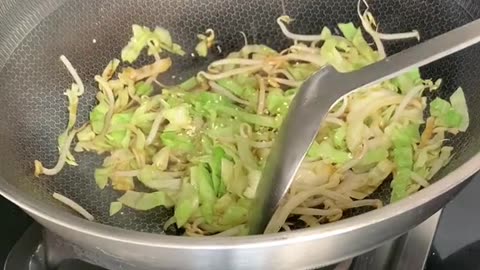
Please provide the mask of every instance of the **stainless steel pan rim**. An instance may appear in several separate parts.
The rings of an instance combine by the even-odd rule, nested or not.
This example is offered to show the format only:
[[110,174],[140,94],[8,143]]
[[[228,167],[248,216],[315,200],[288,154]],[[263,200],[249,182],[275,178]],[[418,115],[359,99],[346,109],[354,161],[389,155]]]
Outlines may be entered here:
[[2,195],[33,215],[67,229],[103,239],[148,247],[157,247],[177,249],[195,249],[199,250],[206,249],[212,250],[227,249],[243,249],[269,247],[315,241],[347,233],[376,224],[412,210],[420,206],[457,186],[477,172],[480,167],[480,153],[477,153],[468,161],[430,186],[398,202],[364,214],[314,228],[303,229],[290,232],[283,232],[275,234],[237,237],[192,238],[131,231],[107,225],[87,221],[81,218],[56,209],[41,200],[35,203],[24,196],[18,196],[19,192],[4,179],[0,178],[3,183],[0,193]]

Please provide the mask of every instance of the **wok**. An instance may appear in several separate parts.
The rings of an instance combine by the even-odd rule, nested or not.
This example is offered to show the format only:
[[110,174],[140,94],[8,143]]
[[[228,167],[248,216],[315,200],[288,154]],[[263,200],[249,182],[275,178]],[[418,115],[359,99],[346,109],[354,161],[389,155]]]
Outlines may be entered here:
[[[86,92],[79,110],[79,122],[85,122],[94,103],[96,84],[93,79],[112,58],[117,57],[129,38],[132,24],[166,27],[187,51],[192,51],[195,45],[195,34],[212,27],[217,33],[222,52],[211,56],[206,61],[188,57],[175,58],[172,73],[187,78],[206,66],[208,62],[241,48],[244,43],[240,30],[245,32],[250,43],[264,43],[276,49],[285,48],[289,43],[275,23],[275,19],[284,12],[296,19],[292,31],[309,34],[318,33],[324,25],[334,28],[337,23],[352,21],[359,25],[355,0],[292,0],[278,1],[256,0],[251,1],[217,0],[206,1],[190,0],[123,0],[111,1],[89,0],[2,0],[0,4],[0,157],[0,193],[23,209],[48,229],[86,249],[95,251],[99,256],[89,260],[111,269],[149,269],[183,269],[200,268],[213,269],[309,268],[327,265],[372,249],[412,228],[440,209],[464,186],[465,181],[480,168],[480,122],[476,116],[480,114],[480,96],[477,92],[480,84],[480,45],[475,46],[429,65],[421,70],[424,78],[443,78],[444,84],[438,95],[448,97],[461,84],[466,94],[471,121],[468,131],[448,142],[456,148],[454,158],[434,179],[435,183],[405,199],[380,209],[314,228],[268,235],[222,238],[192,238],[177,236],[175,230],[163,232],[163,224],[172,213],[166,209],[143,212],[125,211],[124,215],[108,216],[109,203],[119,195],[113,190],[98,190],[93,177],[93,169],[101,163],[101,157],[85,154],[77,155],[78,167],[66,166],[61,173],[53,177],[34,178],[32,160],[44,160],[47,167],[57,160],[57,136],[64,130],[68,117],[66,100],[62,93],[71,83],[71,78],[58,60],[60,54],[66,54],[86,84]],[[368,2],[383,32],[399,32],[417,29],[424,41],[480,17],[480,4],[473,0],[440,0],[436,1],[414,0],[373,0]],[[79,203],[96,217],[95,223],[84,220],[52,198],[52,192],[61,193]],[[386,49],[391,54],[416,43],[411,41],[386,42]],[[386,182],[373,196],[387,201],[390,187]]]

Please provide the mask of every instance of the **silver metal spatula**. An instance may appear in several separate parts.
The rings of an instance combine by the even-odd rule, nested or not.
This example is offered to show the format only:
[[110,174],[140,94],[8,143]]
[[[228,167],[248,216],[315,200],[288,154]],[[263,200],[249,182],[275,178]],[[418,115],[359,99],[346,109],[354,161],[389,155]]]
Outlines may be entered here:
[[256,234],[263,233],[268,223],[278,206],[280,201],[288,190],[301,163],[315,138],[321,123],[332,104],[345,95],[357,89],[370,86],[395,77],[410,70],[427,64],[468,47],[480,41],[480,19],[417,45],[357,71],[346,73],[339,73],[331,67],[324,68],[305,81],[291,104],[290,110],[282,125],[269,157],[256,193],[255,206],[250,216],[249,224],[250,234]]

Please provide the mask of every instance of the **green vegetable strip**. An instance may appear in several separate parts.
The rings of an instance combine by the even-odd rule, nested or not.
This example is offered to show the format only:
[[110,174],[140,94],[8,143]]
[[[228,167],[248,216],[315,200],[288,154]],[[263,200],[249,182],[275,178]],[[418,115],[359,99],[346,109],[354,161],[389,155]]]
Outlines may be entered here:
[[391,201],[393,202],[403,198],[409,195],[409,189],[413,183],[411,176],[411,172],[413,168],[413,151],[412,146],[418,141],[420,136],[417,125],[412,124],[402,128],[397,128],[395,132],[392,136],[392,141],[394,145],[393,154],[394,163],[397,165],[397,171],[391,184],[392,190]]
[[199,203],[199,197],[196,190],[195,190],[194,186],[188,183],[184,183],[180,192],[176,203],[175,208],[174,216],[178,227],[182,227],[188,220],[194,212],[198,207]]
[[198,86],[198,82],[196,78],[197,77],[191,77],[191,78],[181,83],[179,86],[183,91],[187,91],[191,90],[197,86]]
[[127,191],[124,195],[117,199],[124,205],[137,210],[143,210],[143,211],[152,209],[161,206],[169,207],[173,206],[173,202],[165,192],[159,191],[151,193],[136,192],[132,191]]
[[212,161],[210,162],[210,166],[212,173],[212,180],[213,188],[217,196],[217,197],[221,197],[225,192],[225,186],[222,182],[221,177],[221,164],[222,160],[225,156],[225,151],[220,147],[215,147],[213,150],[212,157]]
[[199,165],[190,168],[190,174],[192,181],[197,187],[199,196],[200,206],[201,211],[203,216],[208,223],[212,223],[213,221],[214,209],[213,209],[216,199],[216,195],[214,189],[212,185],[212,181],[211,176],[207,169],[203,165]]

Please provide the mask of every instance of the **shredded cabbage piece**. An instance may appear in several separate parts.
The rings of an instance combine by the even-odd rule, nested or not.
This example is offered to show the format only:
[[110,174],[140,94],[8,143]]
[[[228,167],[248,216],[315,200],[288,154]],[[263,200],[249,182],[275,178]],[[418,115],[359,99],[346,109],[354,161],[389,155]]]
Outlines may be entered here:
[[121,210],[123,206],[124,205],[120,202],[113,202],[110,204],[109,215],[112,216],[116,214],[121,211]]
[[180,55],[184,55],[185,53],[178,44],[172,42],[172,39],[169,32],[165,29],[160,27],[156,27],[153,31],[147,27],[137,25],[133,25],[132,28],[133,35],[127,46],[122,50],[121,55],[122,61],[131,63],[135,61],[139,56],[141,52],[145,47],[149,47],[148,51],[149,55],[162,52],[163,50]]

